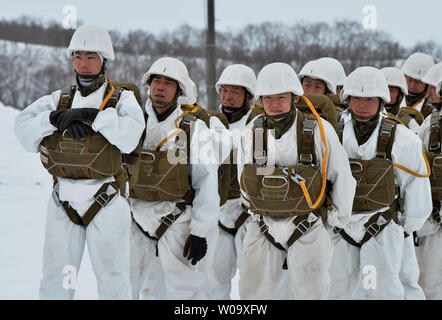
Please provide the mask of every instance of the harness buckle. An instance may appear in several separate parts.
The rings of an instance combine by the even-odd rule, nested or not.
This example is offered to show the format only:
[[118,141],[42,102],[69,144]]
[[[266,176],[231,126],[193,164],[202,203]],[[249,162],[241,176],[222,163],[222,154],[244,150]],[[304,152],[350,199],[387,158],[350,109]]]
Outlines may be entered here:
[[441,148],[440,140],[439,142],[438,140],[437,145],[433,145],[431,146],[430,144],[429,149],[430,151],[434,151],[439,150],[440,146]]
[[260,226],[261,235],[262,234],[263,234],[267,232],[269,227],[264,223]]
[[305,132],[312,132],[314,128],[316,121],[311,119],[304,119],[303,123],[303,127],[302,131]]
[[190,125],[194,119],[195,118],[194,115],[190,114],[185,114],[187,115],[184,115],[182,122],[186,125]]
[[309,231],[311,227],[312,223],[307,219],[306,219],[302,221],[295,226],[295,230],[299,230],[299,232],[303,235]]
[[109,197],[106,192],[102,192],[96,197],[94,197],[95,200],[101,207],[105,207],[107,204],[109,200]]
[[380,225],[376,222],[375,222],[371,224],[366,228],[366,232],[367,232],[372,236],[370,237],[374,237],[379,233],[380,229]]
[[108,185],[106,191],[102,192],[96,197],[94,197],[95,200],[101,207],[105,207],[109,201],[110,200],[110,196],[117,192],[117,191],[112,185]]
[[172,223],[176,220],[176,216],[174,214],[171,219],[168,214],[167,216],[163,216],[160,220],[161,222],[165,224],[169,227],[170,227]]
[[254,155],[255,162],[259,165],[261,165],[265,164],[267,160],[266,152],[264,149],[263,152],[261,155],[258,155],[256,152]]
[[332,231],[336,233],[336,234],[341,233],[339,232],[343,229],[338,227],[333,227]]

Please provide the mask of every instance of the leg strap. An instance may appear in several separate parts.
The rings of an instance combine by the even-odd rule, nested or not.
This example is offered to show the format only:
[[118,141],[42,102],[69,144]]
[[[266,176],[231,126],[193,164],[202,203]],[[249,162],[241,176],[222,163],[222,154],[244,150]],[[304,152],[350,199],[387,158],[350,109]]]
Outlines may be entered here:
[[303,216],[299,216],[293,220],[293,222],[296,226],[294,231],[290,237],[287,242],[288,248],[303,235],[309,231],[312,227],[319,219],[317,215],[315,220],[310,219],[310,213],[309,215]]
[[235,227],[233,228],[229,228],[224,225],[219,221],[218,220],[218,225],[220,228],[233,236],[236,236],[237,233],[239,228],[243,225],[249,216],[249,215],[246,208],[243,205],[243,210],[242,212],[235,222]]
[[[268,227],[264,222],[261,215],[261,217],[259,223],[260,228],[262,233],[272,245],[279,249],[279,250],[286,251],[286,250],[280,243],[276,242],[273,236],[272,237],[268,231]],[[288,269],[287,264],[287,259],[285,258],[282,268],[283,269]]]
[[377,235],[386,227],[388,223],[392,220],[396,223],[398,223],[398,214],[394,206],[388,209],[388,210],[374,214],[371,218],[369,218],[368,222],[364,224],[365,229],[365,233],[360,243],[357,242],[346,233],[343,229],[339,228],[333,228],[333,232],[341,234],[342,238],[352,245],[359,248],[369,240]]
[[77,212],[77,211],[70,206],[68,201],[60,202],[69,218],[74,224],[81,225],[86,227],[100,210],[100,209],[104,207],[118,194],[118,190],[120,189],[119,184],[115,181],[103,184],[93,197],[94,197],[95,201],[88,209],[82,218]]

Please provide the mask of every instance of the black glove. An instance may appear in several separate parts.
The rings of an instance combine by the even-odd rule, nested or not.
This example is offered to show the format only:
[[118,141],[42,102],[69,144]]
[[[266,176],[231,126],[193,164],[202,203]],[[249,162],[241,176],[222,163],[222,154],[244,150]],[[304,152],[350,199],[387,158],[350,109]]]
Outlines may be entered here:
[[186,242],[184,246],[183,256],[185,257],[189,254],[187,258],[188,260],[192,259],[191,264],[194,265],[206,255],[207,249],[207,243],[206,238],[203,238],[190,234],[186,241]]
[[98,109],[92,108],[73,108],[66,110],[66,112],[60,114],[56,122],[56,127],[63,131],[67,128],[72,121],[76,120],[85,121],[91,124],[95,119],[99,111]]
[[61,114],[65,113],[68,110],[64,109],[62,110],[60,110],[52,111],[49,116],[50,123],[58,129],[60,130],[57,125],[57,122]]
[[85,138],[89,134],[90,126],[78,120],[74,120],[68,125],[67,129],[70,135],[73,139],[77,139]]

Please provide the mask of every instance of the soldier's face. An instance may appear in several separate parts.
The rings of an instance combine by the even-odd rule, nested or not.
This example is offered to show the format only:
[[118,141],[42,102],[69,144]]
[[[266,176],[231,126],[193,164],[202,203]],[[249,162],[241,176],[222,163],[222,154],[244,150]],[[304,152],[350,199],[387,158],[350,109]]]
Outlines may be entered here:
[[326,84],[323,80],[315,79],[308,77],[304,77],[302,80],[302,84],[304,91],[305,94],[325,94],[326,88],[327,88]]
[[[243,106],[246,94],[246,89],[240,86],[226,85],[221,85],[220,92],[221,101],[223,106],[225,106],[235,108],[239,108]],[[227,112],[232,112],[234,111],[224,110]]]
[[419,80],[406,76],[405,76],[408,89],[409,93],[414,93],[416,94],[421,93],[425,90],[426,86],[427,85],[423,82]]
[[80,80],[82,75],[96,75],[100,73],[102,66],[101,60],[96,52],[76,51],[74,54],[73,61],[74,67],[76,71],[79,75]]
[[289,112],[292,107],[292,92],[286,92],[286,93],[271,95],[262,96],[262,101],[265,113],[271,116],[277,115]]
[[432,104],[433,103],[438,103],[442,102],[441,96],[440,98],[436,93],[436,87],[432,86],[429,86],[428,92],[429,98]]
[[178,85],[177,81],[168,77],[163,76],[159,75],[155,75],[151,82],[150,87],[150,96],[154,99],[163,102],[168,103],[172,101],[175,97],[176,93],[177,93]]
[[357,97],[351,96],[349,101],[349,105],[351,109],[356,116],[360,116],[362,117],[357,119],[362,122],[367,121],[377,113],[379,106],[380,98],[376,97]]
[[397,102],[397,98],[399,94],[400,90],[400,88],[393,86],[389,86],[390,96],[391,100],[390,98],[389,104],[393,104]]

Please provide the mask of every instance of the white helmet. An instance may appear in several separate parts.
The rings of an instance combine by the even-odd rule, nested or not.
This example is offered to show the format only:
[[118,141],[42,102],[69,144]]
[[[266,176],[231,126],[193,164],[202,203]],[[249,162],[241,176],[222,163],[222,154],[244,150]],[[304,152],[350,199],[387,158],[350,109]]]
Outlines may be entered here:
[[430,67],[434,65],[434,61],[432,57],[427,54],[419,52],[416,52],[409,56],[403,65],[401,70],[405,75],[414,79],[421,80],[426,73]]
[[302,86],[296,73],[292,67],[285,63],[277,62],[266,65],[262,68],[259,73],[257,79],[256,92],[255,94],[257,98],[259,98],[264,95],[270,95],[279,94],[287,92],[291,92],[297,96],[302,96],[304,93]]
[[318,61],[322,61],[328,64],[329,66],[333,70],[335,79],[336,86],[343,86],[344,82],[346,78],[345,70],[344,70],[343,66],[340,61],[334,58],[328,57],[323,57],[319,59],[318,60]]
[[182,91],[182,96],[189,97],[192,93],[192,88],[190,87],[189,76],[187,68],[184,63],[179,60],[175,58],[169,57],[162,57],[155,61],[144,75],[142,79],[142,85],[150,87],[150,83],[147,83],[152,75],[161,75],[176,80],[178,83],[179,87]]
[[308,77],[321,80],[325,82],[328,90],[334,94],[336,94],[336,77],[334,74],[334,68],[330,66],[330,64],[323,60],[322,61],[318,60],[314,60],[307,62],[301,70],[298,75],[301,82],[304,77]]
[[340,98],[343,103],[348,103],[349,96],[364,97],[380,97],[385,103],[389,103],[390,99],[388,84],[384,75],[379,69],[373,67],[365,66],[355,69],[346,79],[343,88],[340,93]]
[[103,27],[94,25],[82,25],[75,31],[72,37],[68,48],[66,52],[66,56],[70,59],[75,51],[83,51],[96,52],[101,54],[105,58],[110,60],[114,60],[114,52],[112,42],[110,36],[107,31]]
[[438,64],[433,65],[427,72],[424,76],[421,81],[427,84],[436,88],[436,94],[440,97],[442,97],[442,63],[438,63]]
[[242,86],[253,96],[255,95],[256,83],[256,77],[254,71],[249,67],[245,65],[241,64],[234,64],[226,67],[221,74],[219,79],[215,85],[216,90],[219,94],[220,92],[221,85],[229,85]]
[[194,82],[189,76],[188,79],[187,88],[191,88],[190,89],[188,93],[188,96],[182,96],[178,97],[178,100],[177,100],[180,105],[184,104],[188,104],[193,105],[197,100],[198,95],[197,90],[196,84]]
[[404,96],[408,94],[408,90],[405,77],[403,73],[399,68],[393,67],[386,67],[381,69],[381,71],[384,75],[386,78],[389,87],[390,86],[399,87],[402,92]]

